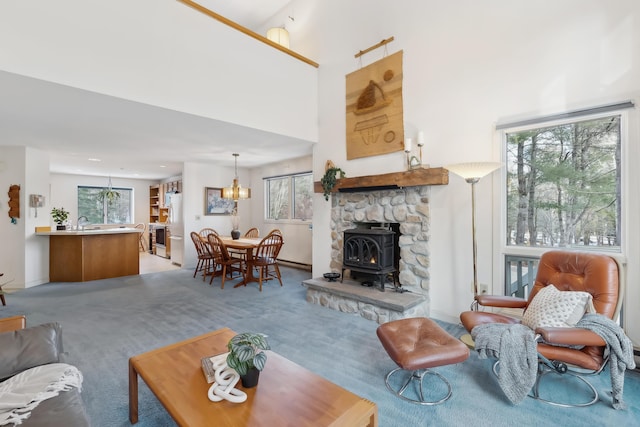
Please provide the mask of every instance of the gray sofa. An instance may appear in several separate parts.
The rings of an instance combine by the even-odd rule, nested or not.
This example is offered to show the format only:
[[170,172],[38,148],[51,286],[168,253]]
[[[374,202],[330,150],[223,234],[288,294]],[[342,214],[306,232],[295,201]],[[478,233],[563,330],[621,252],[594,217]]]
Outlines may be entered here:
[[[65,363],[65,354],[63,350],[61,326],[57,323],[50,323],[22,329],[13,330],[15,325],[24,327],[25,321],[23,315],[14,318],[0,319],[0,382],[30,368],[51,363]],[[58,396],[42,401],[19,426],[23,427],[47,426],[56,427],[62,426],[83,427],[90,425],[80,393],[76,387],[70,390],[60,392]]]

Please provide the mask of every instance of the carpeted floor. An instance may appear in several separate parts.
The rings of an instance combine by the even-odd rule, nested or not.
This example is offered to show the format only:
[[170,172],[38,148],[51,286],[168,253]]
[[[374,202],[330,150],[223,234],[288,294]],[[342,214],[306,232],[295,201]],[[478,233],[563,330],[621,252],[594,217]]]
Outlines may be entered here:
[[[128,426],[128,358],[134,355],[225,326],[237,331],[259,331],[267,334],[273,350],[318,374],[377,404],[381,427],[408,426],[459,426],[470,423],[476,426],[552,425],[573,426],[594,425],[605,426],[640,426],[640,374],[627,371],[624,394],[628,410],[616,411],[610,405],[608,370],[591,379],[601,394],[601,401],[589,408],[574,409],[556,408],[528,398],[519,405],[511,405],[502,393],[491,371],[491,361],[481,360],[473,353],[465,363],[436,369],[452,382],[453,396],[449,401],[434,407],[424,407],[402,401],[385,389],[384,375],[395,366],[381,346],[375,332],[378,324],[353,315],[342,313],[307,303],[301,282],[310,277],[308,272],[283,267],[284,288],[272,282],[265,285],[261,294],[255,284],[234,289],[231,281],[221,291],[219,279],[211,287],[186,269],[84,283],[52,283],[7,295],[8,305],[0,308],[0,317],[27,314],[28,326],[57,320],[63,325],[65,349],[71,362],[81,369],[85,377],[82,395],[94,426],[103,427]],[[141,380],[139,406],[141,427],[174,426],[173,421]],[[463,333],[461,326],[441,323],[443,327],[457,337]],[[566,395],[575,393],[558,386],[551,391]],[[286,425],[296,425],[293,419]]]

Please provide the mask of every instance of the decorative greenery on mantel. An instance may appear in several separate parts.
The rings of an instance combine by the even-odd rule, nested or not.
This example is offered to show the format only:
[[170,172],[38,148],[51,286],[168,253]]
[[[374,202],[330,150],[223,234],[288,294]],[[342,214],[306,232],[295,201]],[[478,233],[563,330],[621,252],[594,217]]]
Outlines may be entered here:
[[323,188],[323,192],[325,200],[329,201],[329,196],[332,190],[335,186],[337,181],[337,175],[339,174],[341,179],[345,177],[345,173],[342,169],[338,167],[334,166],[327,168],[324,175],[321,179],[321,183]]

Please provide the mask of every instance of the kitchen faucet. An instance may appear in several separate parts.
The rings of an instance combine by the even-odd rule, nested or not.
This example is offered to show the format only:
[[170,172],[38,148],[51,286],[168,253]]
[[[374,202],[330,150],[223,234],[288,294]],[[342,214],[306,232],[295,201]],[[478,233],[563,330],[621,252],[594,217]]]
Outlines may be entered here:
[[87,217],[83,215],[83,216],[78,217],[77,221],[77,225],[76,229],[81,228],[81,231],[84,231],[85,226],[89,224],[89,221]]

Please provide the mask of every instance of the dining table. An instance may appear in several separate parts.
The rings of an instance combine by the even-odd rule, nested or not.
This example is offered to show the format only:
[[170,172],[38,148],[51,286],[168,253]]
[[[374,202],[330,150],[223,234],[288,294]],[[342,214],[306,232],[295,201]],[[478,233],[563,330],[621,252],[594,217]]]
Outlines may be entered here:
[[256,238],[242,237],[234,240],[231,236],[219,236],[227,248],[230,248],[238,250],[242,250],[246,252],[246,270],[243,281],[235,285],[234,288],[241,286],[246,286],[246,284],[253,282],[259,282],[259,277],[255,277],[253,273],[254,251],[258,246],[262,239],[263,238]]

